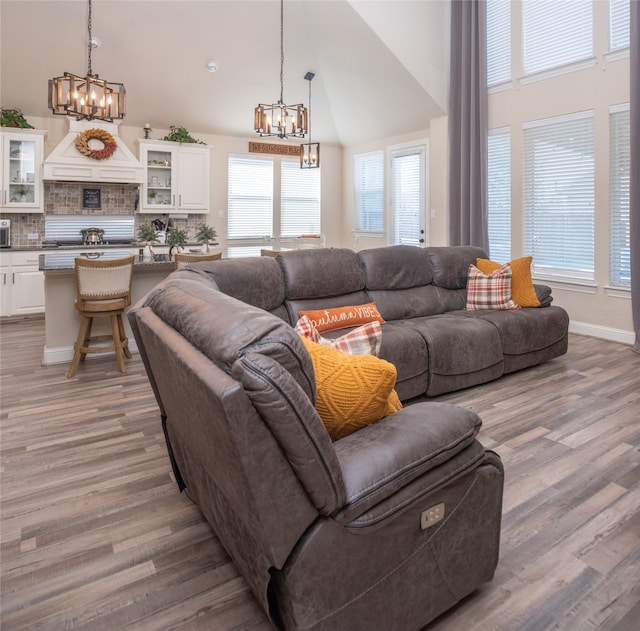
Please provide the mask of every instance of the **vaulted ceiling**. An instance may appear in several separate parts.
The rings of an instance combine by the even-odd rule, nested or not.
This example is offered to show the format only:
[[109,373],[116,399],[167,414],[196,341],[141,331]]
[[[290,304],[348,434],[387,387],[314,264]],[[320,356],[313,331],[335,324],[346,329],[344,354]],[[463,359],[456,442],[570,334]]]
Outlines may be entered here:
[[[102,44],[92,52],[93,72],[110,81],[124,83],[127,90],[126,125],[166,129],[172,124],[202,133],[253,137],[253,108],[259,103],[276,103],[280,94],[280,2],[276,0],[93,0],[92,33]],[[312,139],[346,146],[428,128],[430,119],[446,114],[448,94],[449,38],[449,1],[443,0],[286,0],[284,4],[284,103],[308,103],[307,71],[312,71]],[[83,0],[0,0],[1,53],[0,100],[3,108],[19,107],[28,116],[53,116],[47,106],[47,80],[66,71],[81,75],[87,73],[87,2]],[[216,73],[209,73],[205,66],[211,59],[219,65]]]

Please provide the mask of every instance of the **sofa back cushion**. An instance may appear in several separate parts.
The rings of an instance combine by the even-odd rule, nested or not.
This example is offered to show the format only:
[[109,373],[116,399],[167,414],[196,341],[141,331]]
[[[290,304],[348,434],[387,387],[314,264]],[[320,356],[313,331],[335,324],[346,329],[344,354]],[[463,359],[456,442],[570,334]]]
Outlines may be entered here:
[[446,310],[438,290],[432,283],[433,276],[431,260],[423,248],[402,245],[364,250],[359,253],[365,272],[366,291],[377,306],[382,316],[388,321],[399,320],[442,313]]
[[341,248],[321,248],[319,249],[297,250],[281,252],[277,258],[283,272],[285,288],[285,301],[291,322],[294,326],[299,317],[299,310],[315,310],[365,304],[372,301],[364,290],[365,282],[363,266],[356,252]]
[[475,264],[477,258],[488,258],[483,249],[473,246],[444,246],[426,248],[425,252],[431,261],[433,273],[433,285],[447,289],[466,289],[469,264]]
[[200,264],[197,268],[187,268],[173,274],[177,277],[192,278],[197,275],[214,282],[216,287],[222,292],[249,304],[274,314],[287,322],[288,318],[284,302],[284,280],[281,268],[273,258],[267,257],[228,259]]

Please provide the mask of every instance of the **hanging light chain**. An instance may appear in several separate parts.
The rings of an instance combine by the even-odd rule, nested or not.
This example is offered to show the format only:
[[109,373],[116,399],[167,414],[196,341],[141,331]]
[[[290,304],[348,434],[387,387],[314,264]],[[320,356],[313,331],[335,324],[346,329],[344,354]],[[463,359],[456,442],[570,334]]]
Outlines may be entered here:
[[88,76],[92,76],[92,49],[93,45],[92,38],[92,4],[91,0],[89,0],[88,21]]
[[280,103],[284,103],[283,98],[283,83],[284,53],[284,24],[283,26],[284,15],[283,6],[284,0],[281,0],[281,12],[280,19],[281,23],[280,44],[281,53],[280,58],[280,83],[281,87],[280,94]]

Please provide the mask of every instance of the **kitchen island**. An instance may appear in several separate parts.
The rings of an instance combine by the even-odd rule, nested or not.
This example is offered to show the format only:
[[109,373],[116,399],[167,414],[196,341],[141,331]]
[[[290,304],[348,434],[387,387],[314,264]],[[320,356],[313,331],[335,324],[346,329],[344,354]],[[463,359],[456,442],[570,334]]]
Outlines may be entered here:
[[[74,346],[80,325],[80,317],[74,305],[76,296],[74,276],[74,258],[79,257],[111,259],[132,255],[129,250],[94,250],[80,253],[60,252],[42,253],[39,257],[39,268],[44,274],[45,298],[45,343],[42,363],[46,365],[70,362],[73,357]],[[174,268],[174,263],[168,254],[158,254],[149,259],[137,254],[134,262],[132,284],[132,304],[134,304],[167,276]],[[108,333],[108,319],[97,318],[94,325],[94,334]],[[125,330],[129,340],[129,348],[135,352],[137,348],[126,317],[124,317]]]

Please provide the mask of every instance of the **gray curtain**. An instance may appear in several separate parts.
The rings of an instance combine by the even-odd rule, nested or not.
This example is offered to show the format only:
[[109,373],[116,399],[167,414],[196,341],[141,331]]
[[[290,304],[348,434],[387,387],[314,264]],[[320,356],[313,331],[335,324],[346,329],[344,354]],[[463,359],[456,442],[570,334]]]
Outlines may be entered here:
[[631,276],[631,297],[633,324],[635,335],[633,349],[640,354],[640,3],[636,0],[630,0],[631,6],[630,57],[631,92],[630,109],[630,124],[631,128],[630,141],[630,234]]
[[451,59],[449,129],[449,240],[451,245],[472,245],[481,247],[488,252],[487,186],[487,133],[488,129],[486,63],[486,0],[454,0],[451,4]]

